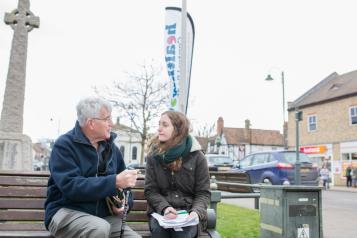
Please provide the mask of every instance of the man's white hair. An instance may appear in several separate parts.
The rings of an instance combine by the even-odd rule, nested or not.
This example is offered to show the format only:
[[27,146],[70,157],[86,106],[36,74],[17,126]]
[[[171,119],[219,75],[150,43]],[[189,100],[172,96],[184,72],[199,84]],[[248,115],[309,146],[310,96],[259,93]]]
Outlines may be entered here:
[[79,101],[76,108],[77,110],[77,119],[80,125],[83,126],[88,118],[99,118],[101,109],[104,108],[111,114],[112,108],[111,104],[107,101],[101,98],[95,97],[88,97]]

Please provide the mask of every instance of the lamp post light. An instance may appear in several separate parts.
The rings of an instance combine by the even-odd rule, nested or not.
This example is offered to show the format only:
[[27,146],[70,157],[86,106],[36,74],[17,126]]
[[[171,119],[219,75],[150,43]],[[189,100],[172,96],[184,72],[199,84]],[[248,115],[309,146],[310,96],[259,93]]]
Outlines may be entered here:
[[[281,75],[282,89],[283,111],[283,137],[284,149],[287,149],[287,139],[285,125],[285,93],[284,73],[282,70]],[[268,74],[265,80],[267,81],[271,81],[275,79],[269,74]]]

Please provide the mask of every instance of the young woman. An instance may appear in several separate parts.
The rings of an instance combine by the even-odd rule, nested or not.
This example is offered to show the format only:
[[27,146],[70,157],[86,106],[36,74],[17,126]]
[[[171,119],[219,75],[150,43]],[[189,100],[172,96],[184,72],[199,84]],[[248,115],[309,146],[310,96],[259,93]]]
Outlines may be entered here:
[[209,187],[210,181],[207,162],[196,139],[189,135],[189,122],[185,115],[179,112],[173,111],[166,111],[161,116],[159,123],[158,134],[152,141],[147,159],[145,185],[145,196],[148,202],[148,214],[155,212],[164,216],[168,219],[173,219],[177,217],[177,210],[186,210],[192,217],[197,216],[200,222],[200,226],[192,226],[182,227],[183,231],[176,231],[171,228],[166,229],[160,226],[154,217],[150,216],[150,229],[153,237],[185,238],[196,237],[200,231],[200,227],[205,225],[207,218],[206,210],[208,206],[210,195]]

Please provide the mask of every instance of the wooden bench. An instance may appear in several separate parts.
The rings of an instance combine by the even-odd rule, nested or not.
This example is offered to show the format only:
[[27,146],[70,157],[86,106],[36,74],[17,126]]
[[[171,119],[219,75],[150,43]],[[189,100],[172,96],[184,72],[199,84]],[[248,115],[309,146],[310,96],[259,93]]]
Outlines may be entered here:
[[[46,229],[43,222],[44,218],[44,203],[46,198],[47,184],[49,173],[43,172],[26,172],[0,171],[0,237],[3,238],[7,237],[12,238],[16,237],[37,238],[51,237],[49,232]],[[145,199],[143,190],[144,186],[144,176],[140,176],[138,180],[136,188],[133,189],[134,201],[134,206],[127,219],[129,226],[144,237],[150,237],[148,222],[148,217],[146,213],[147,203]],[[208,209],[209,217],[208,227],[207,231],[203,232],[201,237],[215,237],[220,238],[219,234],[215,231],[216,221],[215,213],[213,209]]]
[[223,194],[215,192],[212,192],[212,199],[219,203],[221,199],[236,198],[254,198],[255,209],[259,209],[259,202],[260,194],[255,188],[259,186],[250,184],[250,178],[248,174],[243,172],[210,172],[211,179],[211,183],[217,183],[217,189],[222,191],[233,192],[229,194]]

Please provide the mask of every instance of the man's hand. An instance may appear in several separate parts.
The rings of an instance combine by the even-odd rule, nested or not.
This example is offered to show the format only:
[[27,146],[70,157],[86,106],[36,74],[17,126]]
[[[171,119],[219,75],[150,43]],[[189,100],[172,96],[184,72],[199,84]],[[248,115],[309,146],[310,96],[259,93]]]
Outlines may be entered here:
[[167,219],[175,219],[177,216],[177,211],[172,207],[167,207],[164,212],[164,217]]
[[130,187],[134,187],[136,183],[137,177],[137,170],[125,170],[116,175],[116,187],[122,189]]
[[124,207],[118,208],[116,206],[112,206],[112,210],[115,215],[121,215],[119,216],[123,215],[124,209]]

